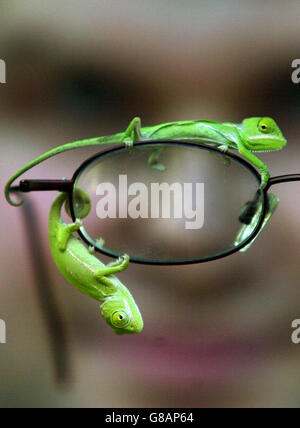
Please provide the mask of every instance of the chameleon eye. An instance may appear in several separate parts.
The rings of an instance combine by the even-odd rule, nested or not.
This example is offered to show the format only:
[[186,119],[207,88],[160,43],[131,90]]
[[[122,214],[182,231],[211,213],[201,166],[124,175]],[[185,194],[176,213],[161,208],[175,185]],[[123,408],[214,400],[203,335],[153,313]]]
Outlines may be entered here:
[[269,118],[265,117],[267,118],[263,118],[259,121],[258,126],[259,131],[264,133],[268,133],[268,134],[273,132],[275,127],[274,128],[274,123],[273,119]]
[[111,322],[114,327],[118,328],[122,328],[126,327],[129,323],[129,319],[128,314],[124,311],[118,311],[118,310],[114,312],[111,317]]

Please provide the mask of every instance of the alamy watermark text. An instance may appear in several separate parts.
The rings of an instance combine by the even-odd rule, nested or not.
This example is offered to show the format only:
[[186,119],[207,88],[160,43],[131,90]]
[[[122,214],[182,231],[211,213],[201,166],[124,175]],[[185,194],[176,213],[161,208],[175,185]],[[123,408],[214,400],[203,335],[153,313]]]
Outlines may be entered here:
[[0,319],[0,344],[5,344],[6,342],[6,324],[4,320]]
[[133,219],[142,218],[158,219],[159,218],[168,219],[172,218],[177,219],[185,219],[190,221],[185,221],[185,229],[199,229],[203,227],[204,223],[204,183],[150,183],[149,189],[144,183],[138,182],[133,183],[128,186],[127,175],[119,175],[118,189],[114,184],[108,182],[100,183],[96,189],[96,195],[100,197],[96,205],[96,214],[99,219],[110,218],[125,218],[129,217]]
[[292,334],[291,339],[294,344],[299,344],[300,342],[300,319],[296,319],[291,323],[293,324],[291,326],[294,330]]
[[0,59],[0,83],[2,84],[6,83],[6,64],[4,60],[2,59]]
[[294,59],[291,66],[295,69],[292,73],[291,78],[293,83],[296,84],[300,83],[300,59]]

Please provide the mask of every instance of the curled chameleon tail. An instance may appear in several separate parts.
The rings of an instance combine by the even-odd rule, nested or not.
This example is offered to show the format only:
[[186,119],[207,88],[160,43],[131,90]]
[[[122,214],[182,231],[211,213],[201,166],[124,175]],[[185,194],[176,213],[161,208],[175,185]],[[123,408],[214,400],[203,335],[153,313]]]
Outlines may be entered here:
[[101,302],[101,313],[106,322],[111,326],[114,332],[118,334],[133,333],[139,333],[143,328],[143,322],[142,317],[133,297],[125,286],[114,274],[118,273],[126,269],[129,263],[129,257],[124,255],[111,264],[105,265],[86,248],[82,241],[73,235],[82,225],[81,218],[84,218],[89,212],[91,208],[91,203],[87,194],[78,188],[76,198],[81,201],[81,207],[78,208],[78,217],[74,223],[66,224],[61,217],[61,210],[64,203],[68,214],[69,210],[67,199],[67,195],[62,193],[56,198],[51,208],[49,218],[49,239],[51,251],[55,262],[59,270],[68,281],[72,285],[82,292]]

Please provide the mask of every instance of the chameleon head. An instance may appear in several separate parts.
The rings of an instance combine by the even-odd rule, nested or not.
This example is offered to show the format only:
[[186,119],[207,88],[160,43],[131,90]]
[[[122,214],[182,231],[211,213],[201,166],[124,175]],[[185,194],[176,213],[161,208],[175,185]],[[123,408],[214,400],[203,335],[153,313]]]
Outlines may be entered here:
[[143,328],[143,320],[139,310],[133,298],[128,291],[129,297],[123,296],[111,297],[105,300],[101,307],[101,312],[103,317],[108,324],[112,327],[113,331],[117,334],[129,334],[140,333]]
[[246,147],[248,150],[261,152],[279,150],[286,146],[287,142],[277,124],[272,118],[268,117],[254,117],[245,119],[240,126],[240,130]]

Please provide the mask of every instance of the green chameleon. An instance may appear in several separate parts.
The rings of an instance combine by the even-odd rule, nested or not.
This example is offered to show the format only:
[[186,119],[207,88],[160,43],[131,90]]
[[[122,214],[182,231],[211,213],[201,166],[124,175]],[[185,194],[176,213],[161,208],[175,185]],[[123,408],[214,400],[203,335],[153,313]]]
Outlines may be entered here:
[[[142,127],[140,118],[136,117],[131,122],[126,131],[111,135],[82,140],[62,145],[51,150],[38,157],[23,167],[10,178],[5,187],[5,195],[8,202],[12,205],[17,206],[21,205],[23,201],[14,202],[10,197],[10,188],[12,184],[20,175],[41,162],[60,153],[77,148],[98,145],[114,143],[125,143],[130,149],[135,141],[174,140],[185,140],[212,144],[218,147],[225,153],[229,148],[239,150],[237,151],[261,171],[261,187],[263,188],[267,183],[270,175],[268,168],[253,152],[259,152],[279,150],[283,148],[287,143],[275,121],[267,117],[256,117],[244,119],[241,124],[236,124],[227,122],[223,123],[203,120],[181,121],[166,123],[154,126]],[[150,156],[148,160],[149,165],[156,169],[161,170],[165,169],[163,165],[159,163],[159,156],[162,149],[157,141],[157,149],[153,148],[153,152]]]
[[[143,328],[143,321],[139,310],[132,296],[128,290],[114,274],[122,271],[127,268],[129,262],[129,258],[126,254],[114,262],[105,266],[92,254],[92,250],[85,247],[80,239],[76,238],[72,233],[77,231],[82,225],[80,218],[86,217],[91,207],[90,201],[87,194],[85,200],[85,206],[78,215],[80,217],[74,223],[68,224],[64,223],[61,217],[61,213],[62,205],[66,202],[67,194],[61,193],[55,200],[51,208],[49,218],[49,238],[51,251],[56,264],[63,275],[71,284],[82,292],[101,302],[101,312],[104,319],[112,328],[115,333],[120,334],[141,332]],[[68,213],[68,205],[66,209]]]

